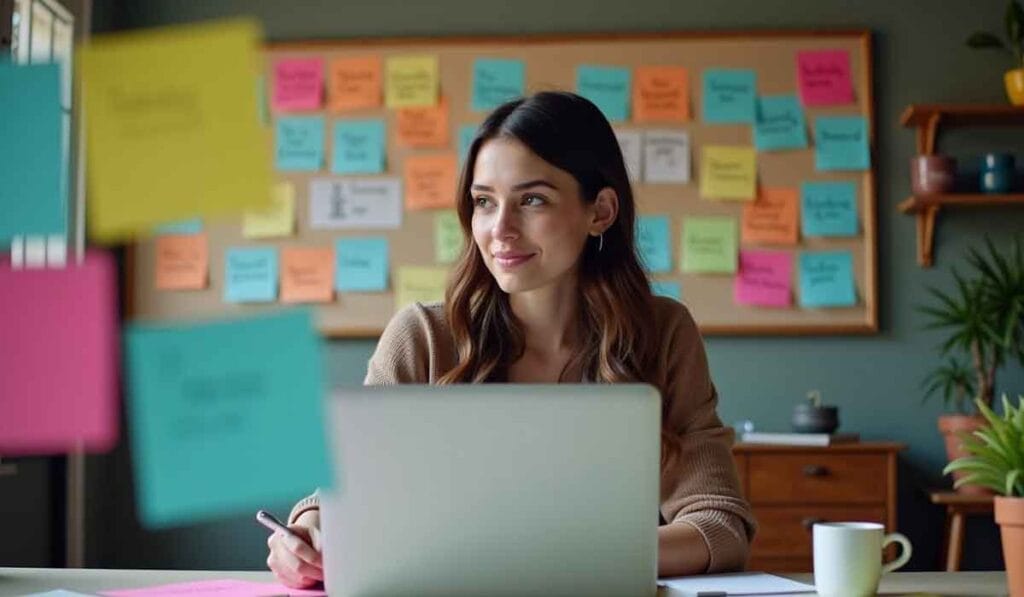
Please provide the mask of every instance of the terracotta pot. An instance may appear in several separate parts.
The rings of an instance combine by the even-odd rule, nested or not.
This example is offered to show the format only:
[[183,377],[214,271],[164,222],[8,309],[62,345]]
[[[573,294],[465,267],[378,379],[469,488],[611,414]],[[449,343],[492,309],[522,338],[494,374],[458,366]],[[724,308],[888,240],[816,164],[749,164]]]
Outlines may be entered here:
[[[969,455],[962,446],[962,435],[969,435],[974,431],[986,425],[987,421],[981,415],[943,415],[938,418],[938,428],[944,438],[947,456],[949,461]],[[971,484],[961,486],[956,490],[960,493],[972,495],[991,495],[993,491],[985,487]],[[953,471],[954,482],[967,474],[961,471]]]
[[995,521],[1000,525],[1002,548],[1007,574],[1008,589],[1011,597],[1024,597],[1024,497],[1011,497],[995,496],[994,501],[994,513]]
[[1024,105],[1024,68],[1020,68],[1008,71],[1004,75],[1004,81],[1007,94],[1010,101],[1013,105],[1020,106]]

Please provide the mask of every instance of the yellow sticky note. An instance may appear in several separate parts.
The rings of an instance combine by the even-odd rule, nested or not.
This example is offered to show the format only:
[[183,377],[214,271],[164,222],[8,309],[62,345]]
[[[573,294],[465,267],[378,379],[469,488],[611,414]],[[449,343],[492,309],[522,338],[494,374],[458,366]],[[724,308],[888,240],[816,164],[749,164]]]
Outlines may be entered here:
[[727,146],[708,146],[703,148],[700,172],[700,193],[702,197],[711,199],[754,200],[756,193],[756,153],[753,147]]
[[88,150],[89,225],[91,238],[101,241],[123,240],[144,233],[165,222],[196,217],[221,217],[241,214],[247,208],[262,209],[270,205],[270,150],[267,131],[261,126],[257,86],[261,29],[255,20],[238,20],[207,24],[170,27],[149,32],[100,36],[81,48],[80,61],[83,80]]
[[243,218],[243,237],[248,238],[261,238],[291,236],[294,231],[295,216],[294,193],[294,185],[289,182],[282,182],[274,186],[272,192],[272,203],[270,208],[266,210],[247,211]]
[[398,268],[396,272],[395,295],[395,305],[396,311],[414,302],[427,303],[443,301],[448,269],[440,267],[428,267],[406,266]]
[[402,56],[387,59],[385,81],[387,108],[399,108],[437,105],[439,90],[439,71],[437,56]]

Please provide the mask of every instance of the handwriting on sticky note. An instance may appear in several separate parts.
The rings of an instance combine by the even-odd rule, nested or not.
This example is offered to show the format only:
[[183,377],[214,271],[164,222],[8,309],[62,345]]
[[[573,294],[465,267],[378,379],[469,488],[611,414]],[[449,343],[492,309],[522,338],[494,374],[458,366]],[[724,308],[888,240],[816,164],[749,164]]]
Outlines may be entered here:
[[369,119],[367,120],[341,120],[335,121],[333,144],[332,172],[340,174],[374,174],[383,172],[385,168],[385,122],[380,119]]
[[320,116],[292,116],[277,118],[275,125],[275,164],[277,169],[283,171],[315,171],[320,170],[323,164],[324,138],[324,118]]
[[866,119],[862,116],[850,117],[818,117],[815,122],[815,168],[822,171],[849,170],[864,170],[870,168],[870,158]]
[[701,197],[716,199],[753,200],[756,193],[756,154],[753,148],[734,146],[704,146],[701,163]]
[[281,302],[286,303],[302,303],[329,302],[333,300],[335,256],[332,247],[286,247],[281,250],[280,265]]
[[401,227],[403,211],[402,207],[401,182],[394,177],[382,178],[353,178],[339,179],[315,178],[310,181],[310,215],[309,226],[314,229],[395,229]]
[[822,252],[801,252],[799,277],[800,283],[800,305],[806,307],[835,307],[852,306],[856,304],[856,296],[854,284],[852,254],[848,251],[826,251]]
[[741,228],[741,238],[744,243],[761,244],[795,245],[798,241],[798,217],[799,191],[794,188],[762,188],[756,200],[743,206],[743,214]]
[[318,58],[304,58],[300,59],[282,59],[275,62],[274,67],[274,83],[272,99],[273,108],[278,111],[301,110],[314,110],[320,107],[323,94],[323,61]]
[[259,247],[257,248],[229,248],[225,253],[225,267],[224,298],[225,302],[267,302],[276,300],[279,275],[277,248]]
[[248,238],[259,238],[291,236],[294,230],[295,216],[295,193],[293,184],[289,182],[281,182],[274,185],[272,192],[272,201],[269,210],[247,211],[243,217],[243,237]]
[[155,244],[156,256],[155,272],[157,288],[163,290],[193,290],[206,288],[208,276],[208,256],[207,239],[205,233],[195,235],[166,235],[158,237]]
[[502,104],[523,95],[525,84],[525,66],[522,60],[498,59],[487,59],[479,58],[474,61],[471,105],[473,110],[483,112],[490,111]]
[[801,185],[801,218],[802,232],[804,236],[855,236],[858,231],[858,222],[856,194],[856,182],[836,181],[834,182],[806,182]]
[[759,98],[757,119],[754,129],[755,146],[759,151],[764,151],[807,148],[807,138],[806,127],[803,110],[795,96],[766,96]]
[[688,72],[684,67],[664,66],[642,66],[636,68],[634,72],[633,103],[633,115],[636,122],[666,122],[673,123],[690,121],[690,106]]
[[823,51],[801,51],[797,53],[797,72],[801,98],[805,106],[823,106],[849,104],[854,101],[849,54],[847,50],[825,50]]
[[336,58],[329,63],[328,80],[328,109],[334,112],[350,111],[380,108],[382,101],[382,64],[378,57]]
[[398,268],[396,275],[395,306],[396,311],[414,302],[429,303],[443,301],[448,269],[441,267],[422,267],[407,266]]
[[437,56],[395,56],[387,59],[385,80],[386,88],[386,104],[389,109],[435,105],[438,101],[439,85],[439,71]]
[[737,263],[737,227],[735,219],[730,217],[710,216],[708,217],[689,217],[683,221],[683,230],[682,249],[683,253],[682,268],[683,272],[706,273],[731,273],[736,271]]
[[744,305],[776,307],[786,307],[791,305],[792,283],[792,256],[787,252],[781,252],[749,250],[741,250],[739,256],[739,268],[734,285],[734,299],[737,304]]
[[644,134],[644,181],[648,183],[687,183],[690,179],[690,164],[691,158],[689,136],[686,131],[666,130],[650,130]]
[[404,178],[406,207],[411,210],[437,208],[450,208],[454,206],[456,198],[457,158],[452,152],[445,154],[410,156],[405,159],[404,168]]
[[747,69],[709,69],[702,72],[702,110],[703,120],[708,123],[722,124],[755,123],[757,89],[755,71]]
[[464,246],[464,236],[458,216],[455,210],[445,210],[436,212],[434,217],[435,245],[435,260],[439,263],[445,264],[452,263],[458,258]]
[[626,121],[629,117],[629,105],[631,94],[631,71],[627,68],[607,66],[582,65],[577,67],[577,93],[589,100],[597,106],[610,122]]
[[652,272],[666,272],[671,270],[671,226],[668,216],[639,216],[636,221],[636,238],[637,250],[647,271]]
[[336,289],[340,291],[359,292],[377,292],[386,290],[389,270],[389,255],[388,240],[384,237],[365,237],[361,238],[344,238],[336,240]]
[[397,111],[396,140],[399,147],[406,148],[443,148],[449,145],[450,141],[449,122],[449,109],[446,101],[442,98],[436,105],[430,106],[404,108]]

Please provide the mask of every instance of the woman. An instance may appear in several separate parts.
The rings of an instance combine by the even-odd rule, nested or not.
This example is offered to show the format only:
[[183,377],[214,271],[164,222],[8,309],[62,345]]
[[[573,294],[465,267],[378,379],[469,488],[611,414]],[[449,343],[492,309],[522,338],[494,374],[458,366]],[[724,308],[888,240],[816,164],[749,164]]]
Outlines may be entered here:
[[[663,399],[661,494],[658,563],[660,577],[743,569],[755,523],[741,494],[730,450],[732,431],[723,427],[715,411],[717,402],[700,335],[687,309],[673,300],[653,296],[634,247],[635,206],[621,152],[610,124],[592,103],[571,93],[544,92],[502,105],[486,119],[469,149],[456,206],[467,242],[448,287],[444,304],[412,305],[399,312],[388,325],[368,366],[365,384],[427,383],[646,382],[660,389]],[[288,522],[317,549],[272,535],[267,565],[288,585],[302,588],[322,579],[318,550],[319,513],[315,494],[295,505]]]

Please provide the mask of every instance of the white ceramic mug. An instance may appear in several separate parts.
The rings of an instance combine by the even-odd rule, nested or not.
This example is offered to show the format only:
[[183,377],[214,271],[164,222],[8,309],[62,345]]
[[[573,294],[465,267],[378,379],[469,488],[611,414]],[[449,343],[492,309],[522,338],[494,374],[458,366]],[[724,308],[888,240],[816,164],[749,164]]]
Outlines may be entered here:
[[[882,574],[898,569],[908,562],[912,553],[911,542],[901,533],[885,534],[883,525],[869,522],[838,522],[813,524],[813,560],[815,587],[819,595],[831,597],[856,597],[875,594]],[[882,550],[893,541],[902,545],[902,552],[895,561],[882,565]]]

